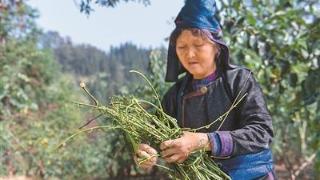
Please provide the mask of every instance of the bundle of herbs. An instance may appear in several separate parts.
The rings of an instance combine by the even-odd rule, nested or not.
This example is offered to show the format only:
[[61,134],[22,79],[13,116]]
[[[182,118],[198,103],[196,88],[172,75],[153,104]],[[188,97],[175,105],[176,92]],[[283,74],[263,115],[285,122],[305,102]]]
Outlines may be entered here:
[[[99,117],[102,116],[112,120],[111,125],[99,126],[80,130],[65,140],[60,146],[64,144],[75,136],[83,132],[87,132],[96,129],[119,130],[123,132],[128,144],[131,144],[132,153],[136,152],[138,144],[143,143],[148,143],[153,147],[158,148],[163,141],[180,138],[184,131],[195,132],[203,128],[208,128],[218,122],[222,124],[232,109],[236,107],[246,95],[245,93],[240,99],[240,92],[227,112],[222,115],[217,119],[207,126],[196,129],[185,129],[178,126],[177,120],[166,114],[162,108],[158,94],[145,76],[139,72],[135,71],[130,71],[137,73],[143,77],[153,90],[154,96],[157,100],[157,105],[147,101],[131,96],[118,96],[111,98],[110,104],[106,106],[100,104],[88,91],[83,83],[80,85],[83,89],[90,97],[94,101],[94,105],[81,103],[77,103],[77,104],[91,107],[98,111]],[[156,166],[160,167],[166,170],[172,179],[201,180],[209,180],[214,179],[218,180],[231,179],[228,175],[223,172],[205,150],[200,149],[190,154],[187,160],[182,163],[175,163],[163,165],[157,164]],[[137,163],[141,163],[147,160],[149,158],[139,159]],[[159,154],[157,156],[161,157]]]

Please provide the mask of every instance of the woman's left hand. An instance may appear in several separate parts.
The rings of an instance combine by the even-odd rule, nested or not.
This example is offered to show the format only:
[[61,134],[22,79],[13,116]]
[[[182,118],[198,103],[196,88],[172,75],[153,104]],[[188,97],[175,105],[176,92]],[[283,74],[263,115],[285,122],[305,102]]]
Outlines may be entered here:
[[184,132],[182,136],[183,137],[181,137],[177,139],[164,141],[160,146],[161,152],[162,150],[161,154],[165,161],[169,163],[180,163],[184,162],[193,151],[203,148],[206,150],[210,150],[211,149],[208,138],[207,134],[203,133]]

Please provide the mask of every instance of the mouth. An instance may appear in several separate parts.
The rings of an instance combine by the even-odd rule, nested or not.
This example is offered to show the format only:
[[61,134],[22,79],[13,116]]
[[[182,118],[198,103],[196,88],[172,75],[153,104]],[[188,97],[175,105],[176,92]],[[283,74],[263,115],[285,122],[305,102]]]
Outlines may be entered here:
[[189,65],[195,65],[199,64],[199,63],[195,61],[193,62],[188,62]]

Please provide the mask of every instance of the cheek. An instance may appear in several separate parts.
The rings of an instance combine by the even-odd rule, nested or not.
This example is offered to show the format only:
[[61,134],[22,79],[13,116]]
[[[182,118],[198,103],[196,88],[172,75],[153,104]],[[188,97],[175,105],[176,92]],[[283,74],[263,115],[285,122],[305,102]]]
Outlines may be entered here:
[[180,59],[182,56],[181,52],[177,50],[176,51],[177,57]]
[[176,51],[177,56],[180,62],[180,63],[184,65],[186,61],[184,57],[183,53]]
[[216,51],[214,51],[210,50],[212,51],[208,51],[202,54],[204,55],[202,56],[205,61],[206,64],[214,64],[216,59]]
[[202,60],[200,64],[203,69],[211,69],[214,65],[215,67],[215,61],[213,57],[211,56],[204,56],[206,57],[202,57]]

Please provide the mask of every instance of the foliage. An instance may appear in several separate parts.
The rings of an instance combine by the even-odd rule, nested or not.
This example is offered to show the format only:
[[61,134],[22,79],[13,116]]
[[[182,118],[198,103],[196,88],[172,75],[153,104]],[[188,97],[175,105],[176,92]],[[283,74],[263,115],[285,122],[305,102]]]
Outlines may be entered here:
[[[318,151],[320,145],[318,140],[319,136],[320,104],[320,84],[317,78],[320,74],[319,64],[320,46],[320,14],[318,1],[302,1],[296,0],[278,1],[251,0],[247,1],[221,1],[220,16],[224,30],[227,42],[230,46],[233,61],[239,64],[243,64],[252,69],[261,85],[263,90],[267,97],[268,105],[274,119],[274,128],[275,132],[274,151],[279,161],[285,161],[286,166],[292,175],[298,169],[293,169],[291,164],[295,164],[305,160],[304,156],[309,156]],[[299,161],[294,160],[292,155],[299,156]]]
[[[0,105],[0,115],[5,116],[11,116],[17,113],[26,112],[30,109],[33,110],[37,110],[43,104],[47,103],[51,100],[39,98],[47,95],[46,86],[54,80],[52,74],[58,66],[52,60],[52,56],[48,53],[44,51],[36,51],[35,43],[28,41],[23,41],[9,40],[5,46],[0,47],[0,52],[3,52],[4,55],[0,57],[0,99],[2,102]],[[44,69],[48,67],[51,69]]]
[[[132,159],[132,155],[123,156],[116,145],[124,141],[112,141],[114,135],[107,136],[101,132],[80,138],[63,151],[53,151],[60,140],[69,135],[82,124],[83,120],[91,117],[78,109],[70,101],[83,99],[82,95],[76,90],[73,77],[62,73],[61,68],[55,59],[51,49],[45,48],[38,40],[40,32],[34,24],[34,18],[29,18],[24,27],[29,27],[22,31],[14,22],[22,17],[36,17],[31,9],[27,12],[22,10],[30,8],[22,1],[8,1],[5,7],[8,13],[2,10],[0,16],[1,29],[0,58],[0,176],[17,175],[36,176],[46,179],[70,179],[120,176],[127,173],[123,160]],[[117,155],[110,153],[118,151]],[[128,168],[132,168],[132,162],[130,164]],[[4,7],[1,1],[1,8]]]
[[37,33],[35,24],[36,23],[32,20],[38,16],[38,14],[36,10],[30,7],[22,1],[1,1],[0,4],[0,44],[4,44],[5,43],[7,38],[10,37],[16,37],[16,38],[28,36],[33,33]]
[[[45,99],[38,98],[47,94],[45,87],[53,81],[52,73],[58,68],[54,62],[50,53],[46,51],[37,51],[36,37],[39,32],[36,28],[32,18],[36,17],[36,11],[19,1],[15,4],[11,4],[15,2],[8,1],[7,3],[1,3],[1,12],[0,25],[1,23],[0,34],[0,61],[0,120],[7,116],[17,115],[17,113],[26,112],[30,109],[37,110],[41,104],[47,103]],[[48,67],[52,67],[49,69],[44,69]]]
[[[150,0],[96,0],[95,3],[101,6],[108,7],[114,7],[121,2],[131,2],[129,1],[143,3],[145,6],[150,4]],[[93,2],[92,0],[81,0],[80,5],[80,11],[87,14],[88,15],[93,11],[95,10],[91,7]]]

